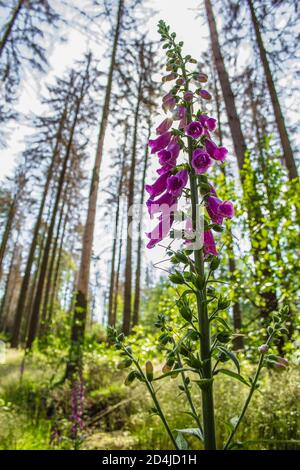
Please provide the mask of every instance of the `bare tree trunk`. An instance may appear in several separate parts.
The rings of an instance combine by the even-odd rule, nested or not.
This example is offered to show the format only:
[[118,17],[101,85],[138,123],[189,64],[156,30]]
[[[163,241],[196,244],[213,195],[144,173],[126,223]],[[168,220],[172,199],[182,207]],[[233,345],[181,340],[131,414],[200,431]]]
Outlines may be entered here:
[[70,359],[67,365],[66,374],[66,378],[71,378],[75,371],[80,368],[81,360],[81,348],[84,338],[85,325],[87,316],[88,294],[90,270],[96,211],[99,182],[99,176],[102,159],[104,145],[104,141],[108,120],[114,70],[116,61],[116,56],[122,20],[124,4],[124,0],[119,0],[118,10],[112,52],[105,97],[101,120],[95,161],[91,183],[89,198],[89,203],[83,237],[81,259],[75,296],[75,301],[73,319],[73,324],[71,333]]
[[[143,224],[143,214],[145,191],[145,182],[148,163],[149,148],[147,144],[145,148],[144,164],[142,176],[141,188],[140,207],[140,211],[139,218],[140,216],[139,225],[139,234],[137,250],[137,261],[135,277],[135,292],[132,323],[133,327],[139,323],[140,299],[140,294],[141,274],[142,252],[142,239],[140,231]],[[147,142],[148,142],[151,132],[151,122],[149,121],[148,135]]]
[[123,324],[122,329],[123,333],[127,335],[129,334],[131,327],[132,294],[132,229],[133,217],[132,208],[134,201],[135,168],[136,164],[137,143],[138,129],[139,113],[141,101],[142,81],[142,74],[140,74],[138,87],[136,107],[135,109],[132,148],[132,155],[128,189],[127,206],[127,234],[126,257],[125,271],[124,294]]
[[128,127],[126,124],[125,130],[125,134],[124,149],[122,157],[123,158],[122,162],[120,175],[118,187],[117,192],[117,204],[115,216],[112,253],[111,271],[110,280],[109,296],[108,309],[108,325],[115,326],[114,322],[113,307],[113,300],[115,284],[115,266],[117,246],[117,241],[119,230],[118,231],[119,224],[120,202],[120,195],[122,190],[122,186],[124,177],[124,170],[126,157],[127,139]]
[[17,199],[17,195],[15,195],[10,206],[4,231],[1,242],[0,249],[0,280],[2,276],[2,267],[7,245],[11,231],[14,218],[16,210]]
[[6,329],[6,325],[7,319],[9,315],[9,303],[8,299],[11,285],[13,283],[14,273],[14,268],[16,257],[18,256],[18,252],[20,251],[19,247],[16,242],[14,245],[8,272],[6,280],[4,293],[3,297],[1,301],[0,316],[0,330],[3,331]]
[[235,103],[234,96],[232,91],[228,74],[225,65],[223,56],[221,51],[215,19],[212,8],[211,0],[205,0],[205,5],[211,39],[212,50],[216,68],[218,75],[226,108],[230,130],[231,131],[232,139],[236,155],[239,169],[242,170],[244,163],[246,147],[245,139],[242,130]]
[[112,323],[116,326],[117,316],[118,301],[120,274],[121,266],[122,252],[123,240],[122,236],[123,232],[124,218],[123,213],[121,216],[121,225],[119,233],[119,240],[118,255],[118,259],[116,271],[114,290],[113,308],[112,317],[113,318]]
[[67,213],[65,217],[62,234],[61,233],[60,245],[58,250],[58,254],[56,262],[56,266],[54,272],[54,276],[53,280],[51,297],[49,311],[48,315],[47,322],[50,322],[52,318],[54,309],[54,304],[57,288],[58,278],[59,274],[62,255],[65,233],[69,218]]
[[[234,281],[234,276],[236,269],[236,262],[234,254],[234,249],[233,236],[232,231],[230,226],[228,229],[228,254],[229,252],[228,264],[230,275],[231,280]],[[233,321],[234,331],[238,334],[240,333],[242,326],[242,314],[241,310],[240,303],[236,300],[233,305]],[[216,106],[218,125],[219,137],[221,147],[223,144],[223,137],[221,125],[221,114],[219,94],[216,77],[214,75],[214,88],[216,100]],[[244,343],[243,336],[236,336],[233,341],[233,346],[235,350],[244,349]],[[224,168],[222,165],[221,170],[224,175],[225,187],[226,185],[226,173]]]
[[57,227],[56,234],[51,252],[50,261],[48,270],[47,275],[47,279],[44,298],[43,301],[43,305],[39,335],[39,338],[43,336],[47,330],[46,320],[47,316],[49,296],[52,282],[53,278],[53,272],[55,259],[57,251],[59,237],[60,235],[60,231],[63,219],[65,206],[65,200],[66,194],[68,190],[68,184],[66,184],[64,195],[61,208]]
[[283,151],[283,155],[288,171],[289,179],[298,178],[297,168],[295,162],[291,145],[285,123],[275,86],[270,68],[266,51],[263,41],[252,0],[247,0],[250,9],[252,22],[255,32],[259,52],[265,75],[266,81],[271,99],[276,123],[278,130]]
[[39,233],[44,209],[53,173],[57,158],[67,112],[67,102],[59,124],[54,151],[50,165],[48,169],[46,181],[37,219],[35,225],[25,270],[22,283],[16,312],[15,321],[11,345],[14,347],[18,347],[21,324],[23,313],[26,302],[26,297],[28,290],[33,262]]
[[26,344],[26,348],[30,349],[37,333],[40,309],[48,262],[49,255],[52,241],[56,218],[66,173],[67,167],[70,157],[74,134],[82,101],[84,96],[84,91],[89,68],[90,64],[91,56],[89,56],[87,64],[86,74],[82,81],[79,97],[78,96],[74,115],[73,122],[70,131],[67,148],[59,178],[58,186],[51,220],[49,228],[39,276],[31,317],[28,336]]
[[8,40],[16,20],[20,12],[25,0],[18,0],[18,2],[16,6],[13,11],[10,19],[6,25],[3,35],[0,41],[0,58]]

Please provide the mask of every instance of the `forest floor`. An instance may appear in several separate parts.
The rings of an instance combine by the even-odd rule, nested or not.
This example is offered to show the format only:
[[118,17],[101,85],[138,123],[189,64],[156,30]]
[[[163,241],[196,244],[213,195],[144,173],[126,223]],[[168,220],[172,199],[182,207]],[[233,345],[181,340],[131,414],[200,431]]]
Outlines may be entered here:
[[[66,384],[56,386],[63,373],[63,367],[46,362],[41,355],[29,357],[26,361],[22,376],[21,373],[24,351],[8,350],[5,364],[0,364],[0,449],[132,449],[167,449],[171,447],[157,417],[149,411],[152,405],[141,382],[127,388],[124,384],[125,371],[120,371],[104,358],[98,363],[92,362],[85,373],[84,428],[75,439],[70,436],[72,391]],[[300,404],[300,373],[298,365],[287,373],[265,373],[260,392],[255,395],[238,438],[244,442],[245,448],[253,448],[266,449],[270,448],[289,449],[300,449]],[[244,386],[226,377],[216,381],[215,398],[217,411],[218,439],[220,447],[229,431],[226,422],[235,417],[247,392]],[[172,429],[194,427],[184,405],[184,401],[177,387],[177,379],[170,379],[161,388],[159,394]],[[193,437],[188,439],[192,448],[202,448],[198,441]],[[50,443],[50,437],[54,431],[58,431],[59,440]],[[200,403],[200,396],[195,389],[195,403]]]

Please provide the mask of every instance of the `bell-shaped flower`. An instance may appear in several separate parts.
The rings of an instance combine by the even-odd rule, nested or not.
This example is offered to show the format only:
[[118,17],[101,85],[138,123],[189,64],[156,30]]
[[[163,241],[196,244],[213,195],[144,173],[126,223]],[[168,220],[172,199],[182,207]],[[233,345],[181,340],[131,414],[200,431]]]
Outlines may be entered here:
[[213,223],[218,224],[222,224],[224,218],[229,218],[231,219],[234,215],[234,207],[231,201],[222,201],[216,197],[214,196],[209,196],[207,199],[207,211]]
[[178,197],[181,195],[183,189],[186,185],[188,180],[188,171],[186,170],[180,170],[176,175],[172,175],[168,177],[167,184],[167,188],[168,192],[172,194],[173,196]]
[[163,104],[162,105],[163,110],[166,112],[171,110],[174,109],[174,108],[176,104],[176,100],[174,97],[171,93],[167,93],[162,99]]
[[206,138],[205,142],[205,146],[206,150],[210,156],[212,158],[219,161],[224,162],[228,153],[228,150],[224,147],[219,147],[211,140]]
[[204,231],[203,240],[203,252],[205,257],[209,255],[210,254],[214,256],[218,256],[218,253],[216,247],[215,241],[211,230],[206,230],[208,231]]
[[173,123],[173,119],[171,118],[165,118],[162,122],[156,129],[156,134],[159,135],[163,134],[169,130]]
[[186,127],[186,129],[185,131],[187,136],[188,136],[194,139],[198,139],[203,133],[203,128],[202,124],[198,121],[192,121],[194,122],[190,122]]
[[192,165],[194,169],[197,174],[201,174],[205,173],[212,164],[212,161],[208,153],[202,149],[198,148],[193,151],[192,164]]
[[167,172],[163,174],[151,185],[146,185],[145,187],[146,191],[150,194],[150,198],[152,199],[158,196],[164,192],[167,188],[167,181],[170,174],[170,173]]
[[156,139],[150,139],[149,142],[149,146],[151,149],[151,154],[158,152],[160,150],[164,149],[169,143],[171,139],[171,132],[167,132],[163,134],[158,136]]

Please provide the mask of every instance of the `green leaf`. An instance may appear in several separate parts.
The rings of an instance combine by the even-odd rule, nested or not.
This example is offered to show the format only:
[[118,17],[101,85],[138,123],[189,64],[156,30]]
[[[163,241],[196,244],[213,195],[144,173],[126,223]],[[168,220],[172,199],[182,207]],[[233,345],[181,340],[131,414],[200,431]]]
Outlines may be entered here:
[[248,386],[250,386],[246,379],[239,374],[236,373],[230,370],[226,369],[219,369],[213,374],[215,375],[219,373],[222,373],[238,380]]
[[222,346],[217,346],[217,350],[218,349],[229,357],[229,358],[235,365],[239,374],[240,374],[240,365],[238,360],[236,356],[233,352]]
[[203,436],[202,431],[198,428],[187,428],[185,429],[176,429],[177,432],[184,434],[188,434],[196,436],[199,440],[203,442]]
[[228,331],[232,331],[231,328],[226,321],[226,319],[225,321],[222,317],[216,316],[211,319],[214,320],[215,320],[224,326]]
[[188,450],[189,448],[188,443],[181,432],[178,432],[176,439],[177,447],[178,445],[179,450]]

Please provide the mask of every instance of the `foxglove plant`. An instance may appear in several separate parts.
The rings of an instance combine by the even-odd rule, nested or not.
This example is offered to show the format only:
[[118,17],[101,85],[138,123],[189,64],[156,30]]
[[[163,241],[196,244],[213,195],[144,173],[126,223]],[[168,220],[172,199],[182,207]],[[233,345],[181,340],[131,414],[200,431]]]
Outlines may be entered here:
[[[153,412],[159,416],[175,448],[183,448],[186,444],[183,436],[184,432],[192,433],[203,441],[205,449],[216,450],[216,446],[213,383],[215,377],[222,372],[242,382],[249,387],[249,394],[244,407],[224,447],[232,448],[233,439],[255,390],[262,367],[267,364],[279,368],[287,366],[283,358],[272,359],[267,353],[272,338],[282,330],[282,318],[275,318],[274,325],[269,327],[266,344],[261,346],[257,371],[252,381],[241,376],[238,358],[226,345],[231,339],[231,329],[221,312],[229,308],[230,301],[221,294],[217,293],[213,283],[219,282],[214,273],[221,263],[213,232],[222,232],[224,219],[231,219],[234,215],[233,202],[220,200],[215,189],[209,181],[208,174],[213,165],[223,163],[229,151],[224,147],[219,147],[213,140],[212,134],[216,129],[217,121],[196,106],[200,101],[212,99],[210,93],[201,86],[208,81],[207,75],[189,68],[197,61],[190,56],[182,56],[182,42],[176,43],[176,36],[164,22],[159,21],[159,32],[167,53],[167,75],[163,78],[163,82],[175,81],[175,86],[163,97],[162,108],[168,115],[156,129],[157,137],[149,141],[149,145],[158,163],[158,177],[155,182],[145,186],[149,196],[147,207],[151,218],[157,217],[158,225],[147,235],[149,239],[147,247],[152,248],[169,235],[176,237],[180,232],[182,247],[176,251],[171,248],[172,243],[166,248],[174,268],[169,276],[171,282],[181,287],[178,293],[177,307],[184,322],[179,336],[166,316],[160,315],[155,325],[162,331],[159,341],[166,351],[166,362],[160,375],[155,377],[152,363],[148,360],[144,370],[133,353],[123,334],[110,329],[110,333],[124,358],[119,367],[125,368],[135,366],[124,383],[129,384],[136,379],[144,382],[154,402]],[[196,427],[178,431],[175,436],[160,405],[155,385],[160,379],[181,376],[182,383],[179,387],[184,394]],[[171,228],[178,218],[178,204],[183,196],[190,206],[185,219],[185,230],[171,232]],[[202,421],[192,396],[191,382],[196,383],[202,394]],[[230,359],[237,371],[221,366]],[[178,122],[178,126],[171,127]]]

